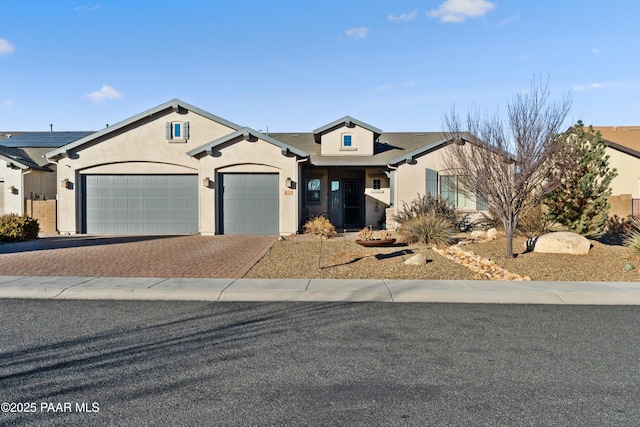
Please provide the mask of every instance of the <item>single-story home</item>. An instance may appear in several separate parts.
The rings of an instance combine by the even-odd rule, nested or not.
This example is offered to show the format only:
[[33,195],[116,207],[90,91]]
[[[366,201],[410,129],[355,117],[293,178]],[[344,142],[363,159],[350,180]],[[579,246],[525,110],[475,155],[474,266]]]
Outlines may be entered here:
[[390,221],[394,211],[418,196],[428,193],[441,196],[459,209],[473,211],[483,206],[456,191],[456,177],[446,173],[442,160],[449,143],[440,132],[386,132],[349,116],[344,117],[305,133],[265,133],[236,124],[177,99],[172,100],[47,152],[45,158],[56,166],[57,217],[58,231],[63,234],[88,233],[113,234],[263,234],[288,235],[300,230],[306,219],[319,215],[327,215],[338,229],[356,229],[370,225],[377,228]]
[[617,169],[618,174],[611,183],[612,195],[609,199],[611,205],[610,216],[616,215],[622,218],[633,215],[640,218],[640,126],[593,126],[594,131],[599,131],[607,146],[605,151],[609,156],[609,166]]
[[[45,158],[44,154],[56,148],[88,135],[93,132],[51,132],[0,132],[0,213],[33,214],[30,210],[33,201],[55,201],[57,193],[56,180],[56,165]],[[55,206],[53,206],[53,222],[49,231],[55,231]]]

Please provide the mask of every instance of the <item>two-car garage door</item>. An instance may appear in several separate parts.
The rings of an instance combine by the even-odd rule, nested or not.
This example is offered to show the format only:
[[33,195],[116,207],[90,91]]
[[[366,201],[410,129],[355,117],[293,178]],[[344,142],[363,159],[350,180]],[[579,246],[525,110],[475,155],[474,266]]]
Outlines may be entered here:
[[101,234],[197,234],[199,230],[198,223],[198,175],[84,175],[83,180],[83,232]]
[[[198,175],[82,175],[83,232],[97,234],[197,234],[199,230],[198,201]],[[259,173],[219,174],[218,191],[219,214],[218,232],[222,234],[279,234],[279,207],[278,174]]]

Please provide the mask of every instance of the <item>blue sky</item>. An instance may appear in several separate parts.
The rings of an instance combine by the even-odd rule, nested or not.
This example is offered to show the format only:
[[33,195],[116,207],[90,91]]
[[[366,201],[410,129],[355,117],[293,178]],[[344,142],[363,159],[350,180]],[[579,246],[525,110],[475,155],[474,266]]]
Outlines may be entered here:
[[574,102],[567,124],[580,119],[594,125],[640,125],[640,24],[640,1],[541,0],[450,0],[416,1],[340,0],[130,1],[0,0],[0,131],[43,131],[53,124],[55,130],[99,130],[176,97],[233,122],[269,132],[311,131],[347,114],[385,131],[441,131],[443,117],[454,106],[463,115],[472,105],[491,112],[503,110],[513,94],[527,89],[535,75],[549,76],[552,98],[558,99],[570,92]]

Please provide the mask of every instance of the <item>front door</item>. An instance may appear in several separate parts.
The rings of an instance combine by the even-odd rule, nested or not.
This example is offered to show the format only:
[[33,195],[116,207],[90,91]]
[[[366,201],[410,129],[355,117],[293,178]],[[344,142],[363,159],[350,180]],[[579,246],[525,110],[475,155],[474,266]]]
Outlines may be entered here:
[[359,179],[343,179],[343,224],[345,228],[359,228],[363,226],[363,206],[364,202],[363,181]]

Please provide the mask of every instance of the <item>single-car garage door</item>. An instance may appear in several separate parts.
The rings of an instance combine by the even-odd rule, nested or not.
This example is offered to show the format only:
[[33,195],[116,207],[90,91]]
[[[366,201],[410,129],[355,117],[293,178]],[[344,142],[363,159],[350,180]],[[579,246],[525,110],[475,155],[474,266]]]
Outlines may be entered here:
[[197,175],[83,175],[83,232],[102,234],[198,234],[198,198]]
[[278,174],[259,174],[220,174],[219,179],[221,198],[221,219],[219,223],[222,234],[279,234],[279,207]]

